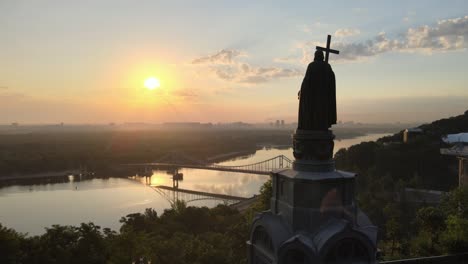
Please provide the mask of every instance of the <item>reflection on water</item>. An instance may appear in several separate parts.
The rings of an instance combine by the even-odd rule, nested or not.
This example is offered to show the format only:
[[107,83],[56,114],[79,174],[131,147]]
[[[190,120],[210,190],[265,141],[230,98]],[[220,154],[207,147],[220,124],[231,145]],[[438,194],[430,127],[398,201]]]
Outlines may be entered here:
[[[143,177],[121,178],[87,179],[67,178],[46,183],[38,181],[32,182],[27,185],[16,185],[0,188],[0,223],[21,232],[27,232],[33,235],[44,233],[44,228],[53,224],[74,225],[91,221],[98,225],[118,230],[120,226],[119,219],[127,214],[144,211],[145,208],[154,208],[158,213],[162,213],[164,209],[170,207],[170,202],[145,184],[172,186],[172,175],[162,171],[154,171],[152,176],[147,179]],[[182,169],[178,171],[184,174],[184,180],[178,183],[180,188],[213,193],[217,193],[245,197],[250,197],[257,193],[261,185],[267,180],[269,176],[208,170]],[[258,151],[253,155],[243,157],[220,163],[227,166],[248,164],[262,161],[280,155],[293,159],[291,147],[284,149],[263,149]],[[335,152],[341,148],[350,146],[361,142],[374,140],[388,134],[374,134],[366,136],[339,141],[335,141]],[[201,206],[214,206],[220,201],[208,200],[190,202],[190,205]]]
[[169,206],[167,202],[156,195],[154,190],[135,181],[122,178],[111,178],[107,179],[94,179],[78,182],[24,186],[12,186],[0,189],[0,223],[22,232],[28,232],[32,234],[41,234],[45,227],[55,224],[77,225],[83,222],[91,221],[99,225],[112,228],[118,230],[120,217],[136,212],[140,212],[149,207],[154,208],[160,212]]

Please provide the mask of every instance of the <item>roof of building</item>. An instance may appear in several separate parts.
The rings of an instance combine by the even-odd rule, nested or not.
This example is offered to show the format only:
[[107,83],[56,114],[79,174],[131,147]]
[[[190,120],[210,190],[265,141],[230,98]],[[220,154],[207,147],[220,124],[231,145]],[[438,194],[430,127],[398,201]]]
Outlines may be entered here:
[[443,138],[441,139],[446,143],[450,144],[457,143],[468,143],[468,133],[459,133],[457,134],[450,134]]
[[409,128],[404,130],[406,131],[404,132],[417,133],[421,133],[424,131],[420,128]]
[[440,149],[440,153],[444,155],[449,155],[461,157],[468,157],[468,145],[464,145],[463,143],[460,143],[450,148],[444,148]]

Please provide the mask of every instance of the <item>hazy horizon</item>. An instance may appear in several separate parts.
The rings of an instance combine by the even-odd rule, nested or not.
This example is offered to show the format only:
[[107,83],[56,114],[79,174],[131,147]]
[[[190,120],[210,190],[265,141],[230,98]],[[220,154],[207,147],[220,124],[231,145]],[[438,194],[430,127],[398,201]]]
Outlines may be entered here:
[[[442,1],[384,2],[362,1],[358,4],[345,1],[334,2],[300,1],[294,3],[237,1],[233,2],[210,1],[180,2],[139,1],[138,5],[129,1],[18,1],[0,2],[0,69],[0,124],[21,123],[49,124],[62,122],[75,124],[140,122],[151,123],[178,122],[238,122],[259,123],[277,119],[293,122],[297,117],[297,92],[316,45],[324,45],[327,33],[332,35],[331,47],[340,50],[340,55],[331,54],[330,61],[337,77],[337,100],[338,120],[368,123],[422,123],[461,114],[468,109],[468,76],[466,72],[468,65],[468,1]],[[153,90],[144,87],[145,80],[153,76],[160,80],[160,87]]]

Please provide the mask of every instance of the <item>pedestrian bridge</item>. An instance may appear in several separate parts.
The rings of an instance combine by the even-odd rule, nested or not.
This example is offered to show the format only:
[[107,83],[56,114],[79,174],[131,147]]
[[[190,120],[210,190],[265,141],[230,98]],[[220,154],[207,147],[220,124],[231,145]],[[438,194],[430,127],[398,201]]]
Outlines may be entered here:
[[188,168],[209,170],[226,171],[244,173],[269,175],[271,171],[283,168],[290,168],[292,165],[292,161],[284,155],[280,155],[266,160],[254,163],[241,165],[231,166],[220,165],[194,159],[184,154],[172,152],[165,155],[156,162],[144,163],[124,164],[127,166],[134,166],[147,171],[153,169],[161,169]]
[[248,200],[249,198],[231,195],[223,194],[212,193],[187,189],[161,185],[151,186],[150,187],[160,194],[172,205],[176,201],[183,200],[188,204],[192,202],[206,200],[212,200],[221,201],[228,205],[238,203],[242,201]]

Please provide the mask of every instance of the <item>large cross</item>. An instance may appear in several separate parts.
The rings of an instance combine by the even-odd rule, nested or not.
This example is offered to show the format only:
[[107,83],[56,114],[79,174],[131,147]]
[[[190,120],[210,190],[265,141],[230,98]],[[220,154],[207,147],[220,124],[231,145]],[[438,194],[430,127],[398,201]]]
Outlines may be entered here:
[[339,51],[337,50],[330,49],[331,35],[328,35],[327,39],[327,43],[326,48],[320,47],[321,46],[316,46],[316,49],[322,51],[324,51],[326,53],[325,56],[325,62],[329,63],[328,62],[329,57],[329,53],[339,54]]

